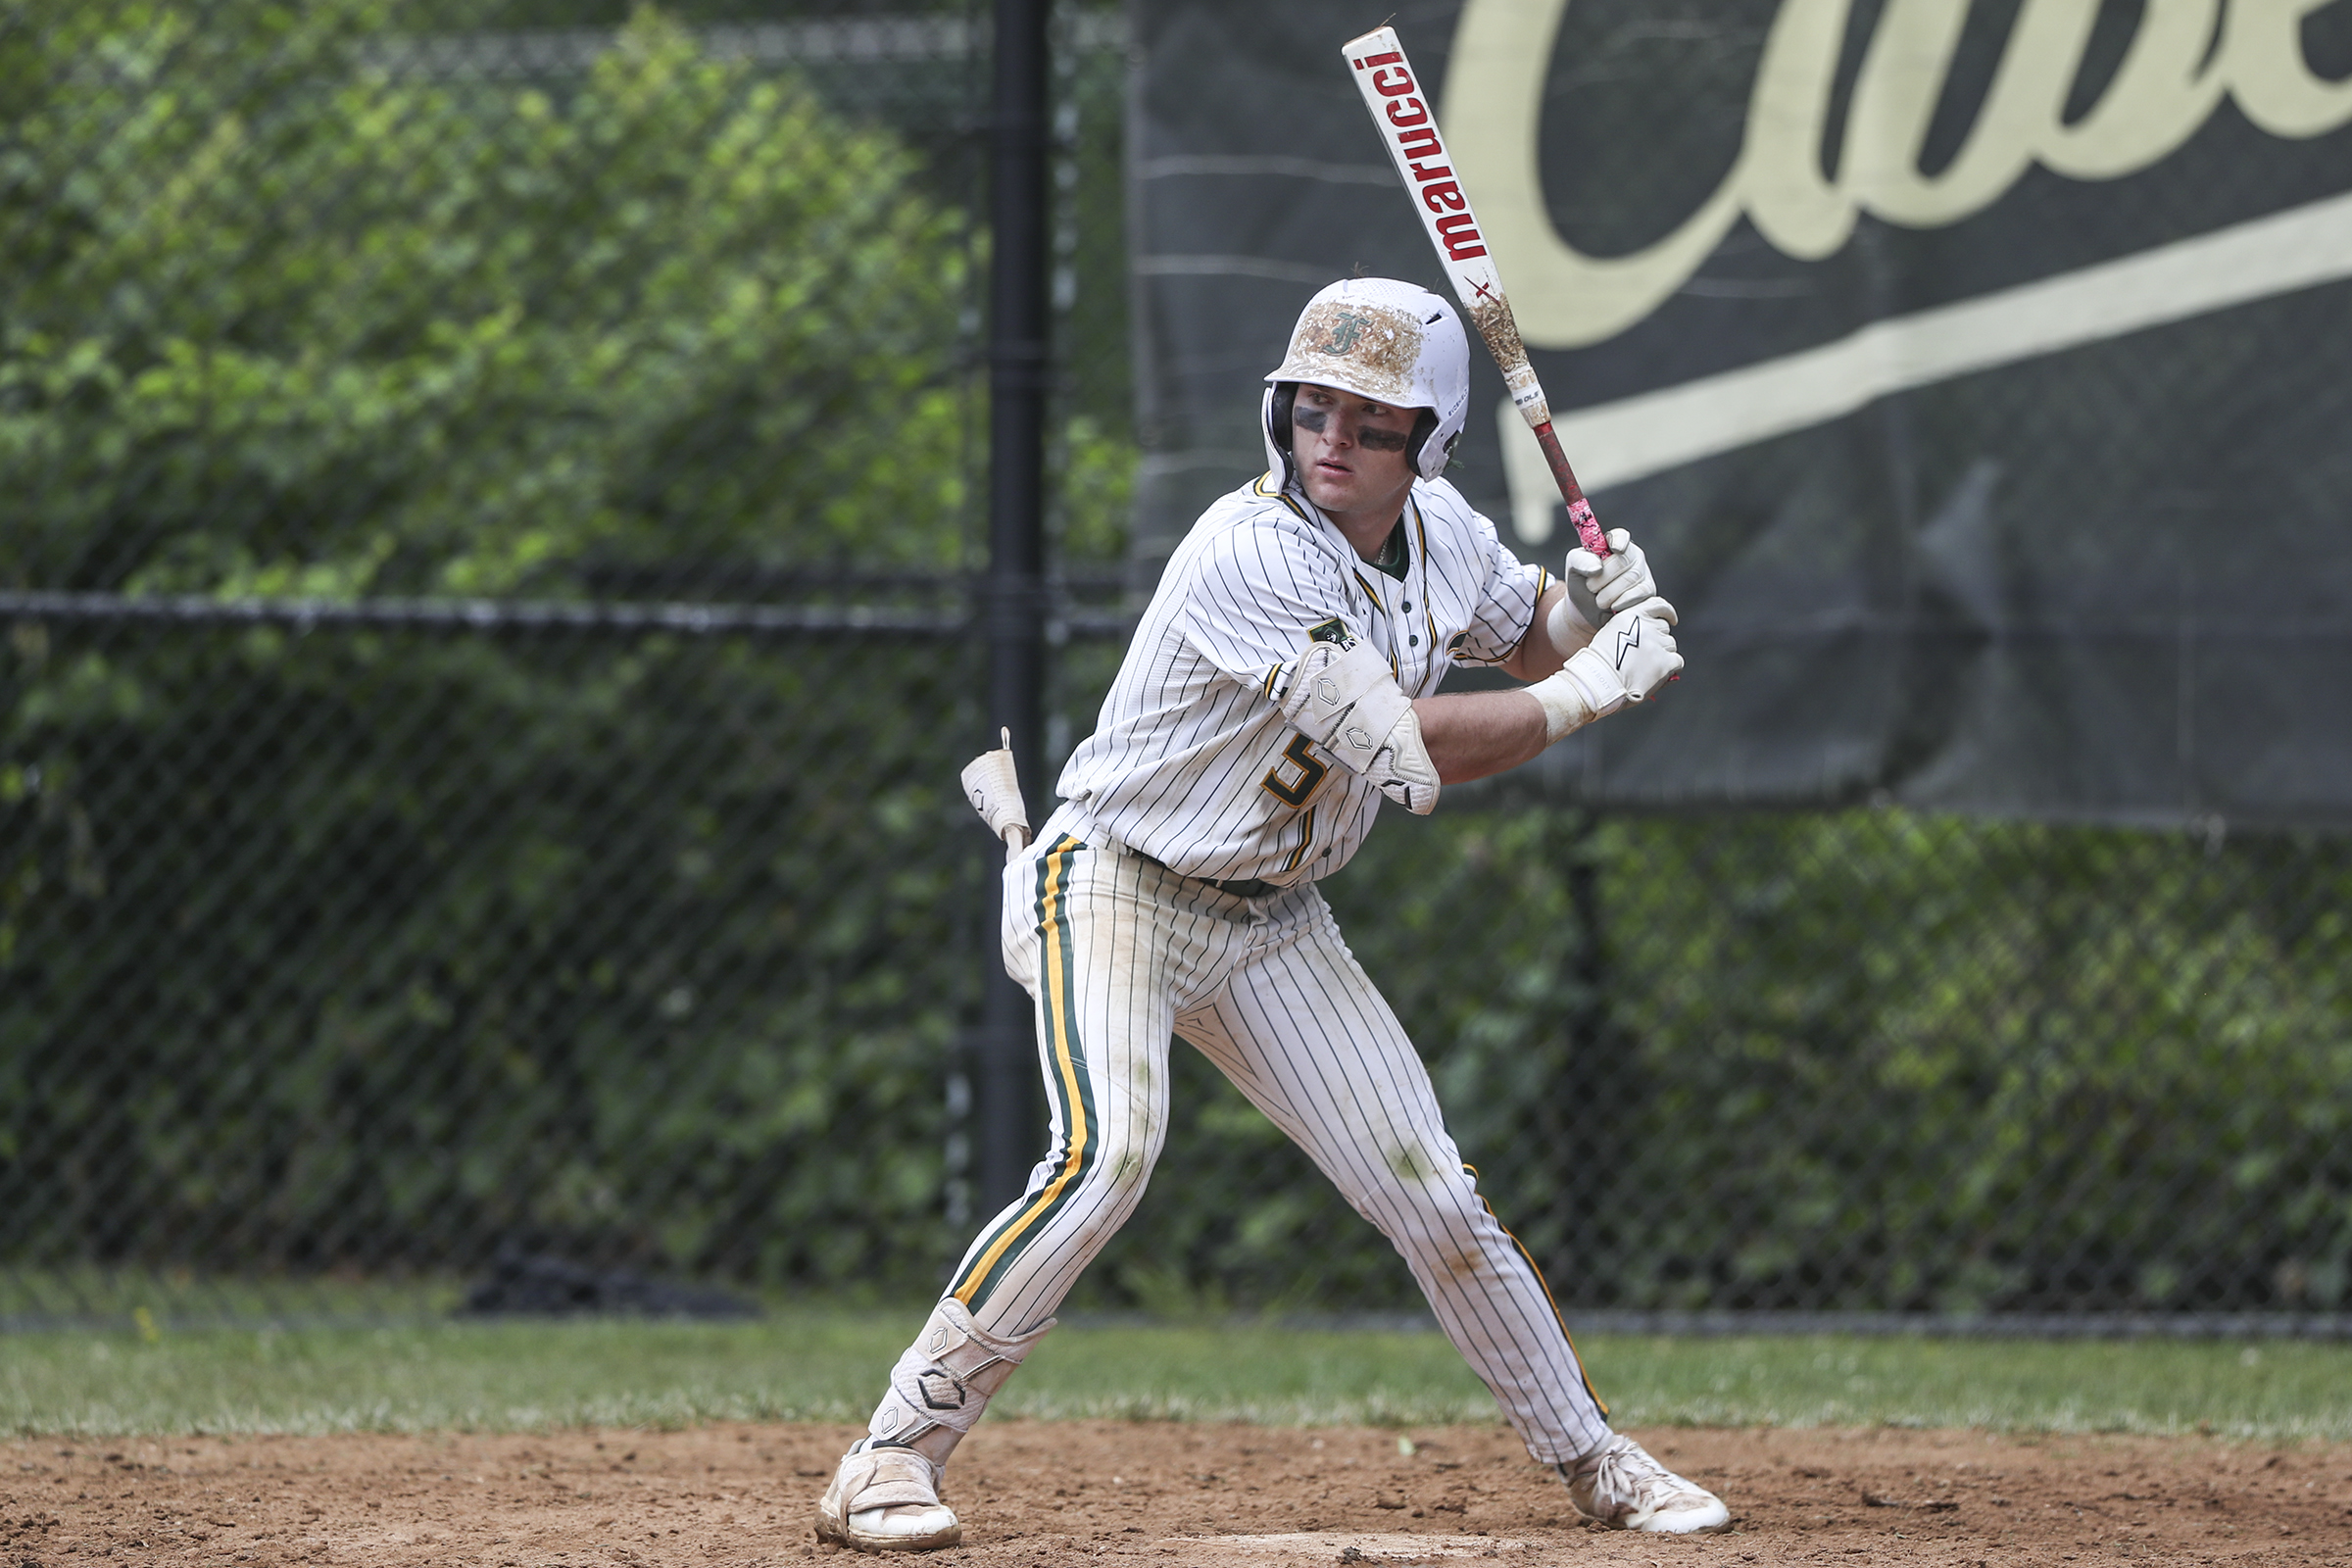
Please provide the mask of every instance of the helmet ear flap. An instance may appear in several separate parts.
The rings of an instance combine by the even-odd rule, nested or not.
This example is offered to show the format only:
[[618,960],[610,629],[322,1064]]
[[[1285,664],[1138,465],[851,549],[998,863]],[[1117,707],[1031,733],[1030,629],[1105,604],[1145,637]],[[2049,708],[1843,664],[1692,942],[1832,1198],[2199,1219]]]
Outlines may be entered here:
[[1424,479],[1438,478],[1448,465],[1459,434],[1458,430],[1447,437],[1441,446],[1433,442],[1440,425],[1440,417],[1434,410],[1424,409],[1419,411],[1409,434],[1406,448],[1415,470]]
[[1263,436],[1270,472],[1280,485],[1287,486],[1297,479],[1296,466],[1292,456],[1294,409],[1298,383],[1285,381],[1269,383],[1265,396]]

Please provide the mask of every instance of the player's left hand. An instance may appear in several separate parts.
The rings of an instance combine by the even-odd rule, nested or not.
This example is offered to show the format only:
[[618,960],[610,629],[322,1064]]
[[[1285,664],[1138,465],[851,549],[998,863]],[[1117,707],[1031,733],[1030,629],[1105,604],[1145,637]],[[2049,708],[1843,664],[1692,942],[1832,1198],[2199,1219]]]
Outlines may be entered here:
[[1626,529],[1610,529],[1605,537],[1611,553],[1605,560],[1580,547],[1567,554],[1564,578],[1572,604],[1590,628],[1599,628],[1620,612],[1658,595],[1656,584],[1642,548],[1633,543]]
[[1560,673],[1574,682],[1584,697],[1592,717],[1605,716],[1630,703],[1642,703],[1686,666],[1671,631],[1679,619],[1672,604],[1654,596],[1613,616],[1590,645],[1570,657]]

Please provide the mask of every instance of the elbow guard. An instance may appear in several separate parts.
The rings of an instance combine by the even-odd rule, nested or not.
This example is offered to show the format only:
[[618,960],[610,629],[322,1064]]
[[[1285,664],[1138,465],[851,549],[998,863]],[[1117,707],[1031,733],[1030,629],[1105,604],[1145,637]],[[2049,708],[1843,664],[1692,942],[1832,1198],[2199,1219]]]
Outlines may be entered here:
[[1396,683],[1389,664],[1367,645],[1351,639],[1344,643],[1312,641],[1285,670],[1289,682],[1279,698],[1281,711],[1292,725],[1352,771],[1369,778],[1388,797],[1419,815],[1433,810],[1440,791],[1438,772],[1428,754],[1411,701]]

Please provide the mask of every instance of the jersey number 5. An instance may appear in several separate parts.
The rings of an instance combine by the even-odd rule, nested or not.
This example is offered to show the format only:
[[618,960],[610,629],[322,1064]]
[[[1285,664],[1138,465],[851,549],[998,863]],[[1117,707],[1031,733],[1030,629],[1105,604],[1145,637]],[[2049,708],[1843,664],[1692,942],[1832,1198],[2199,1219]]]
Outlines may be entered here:
[[1297,808],[1304,805],[1327,775],[1330,765],[1313,756],[1309,739],[1302,733],[1295,734],[1283,754],[1283,758],[1298,769],[1296,778],[1286,781],[1282,776],[1284,769],[1279,763],[1264,776],[1261,786],[1289,807]]

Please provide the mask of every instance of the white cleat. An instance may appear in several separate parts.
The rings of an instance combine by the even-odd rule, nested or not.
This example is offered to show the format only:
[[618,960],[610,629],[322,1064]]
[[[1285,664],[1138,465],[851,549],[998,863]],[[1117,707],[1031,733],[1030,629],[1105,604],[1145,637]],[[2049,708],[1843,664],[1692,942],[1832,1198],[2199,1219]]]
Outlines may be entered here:
[[936,1475],[930,1459],[908,1447],[883,1446],[846,1454],[819,1503],[817,1527],[819,1538],[858,1551],[928,1550],[959,1544],[962,1536],[956,1514],[939,1499]]
[[1651,1533],[1682,1534],[1721,1532],[1730,1526],[1730,1514],[1720,1497],[1664,1468],[1634,1440],[1619,1433],[1585,1458],[1558,1467],[1579,1509],[1610,1528]]

